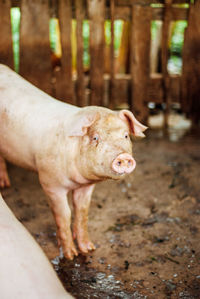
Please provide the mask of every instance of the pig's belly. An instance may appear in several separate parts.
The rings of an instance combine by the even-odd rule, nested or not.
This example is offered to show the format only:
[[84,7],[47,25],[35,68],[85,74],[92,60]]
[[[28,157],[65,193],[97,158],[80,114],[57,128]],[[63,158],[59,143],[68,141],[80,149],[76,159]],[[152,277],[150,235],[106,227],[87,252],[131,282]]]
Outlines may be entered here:
[[24,159],[24,156],[23,158],[22,153],[14,152],[14,150],[13,149],[13,153],[9,153],[12,151],[12,148],[9,149],[9,152],[8,150],[3,148],[4,149],[0,149],[0,154],[1,154],[3,158],[12,163],[23,168],[25,168],[33,171],[37,171],[36,167],[35,166],[34,159],[30,160]]
[[34,155],[31,149],[29,140],[27,140],[22,131],[19,132],[15,131],[14,124],[12,123],[13,127],[11,130],[10,125],[11,124],[7,121],[3,121],[1,117],[1,112],[0,115],[0,154],[7,160],[12,163],[21,167],[33,170],[36,170],[35,163]]
[[[23,152],[25,151],[23,150],[20,151],[13,146],[13,144],[6,142],[2,142],[0,146],[0,155],[1,155],[8,161],[14,164],[23,168],[29,169],[35,171],[36,171],[34,157],[29,154]],[[24,147],[24,145],[21,146]]]

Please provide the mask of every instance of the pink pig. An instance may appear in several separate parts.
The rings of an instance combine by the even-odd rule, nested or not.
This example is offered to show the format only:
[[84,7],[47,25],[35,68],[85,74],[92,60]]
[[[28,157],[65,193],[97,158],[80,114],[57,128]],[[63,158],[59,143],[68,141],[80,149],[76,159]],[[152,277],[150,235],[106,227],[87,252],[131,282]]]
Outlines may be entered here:
[[23,225],[17,220],[3,200],[0,192],[0,253],[1,251],[0,258],[0,294],[1,299],[28,299],[73,299],[74,297],[67,293],[59,280],[52,266],[45,255],[32,236],[27,231]]
[[[129,134],[144,137],[143,131],[147,128],[138,121],[130,111],[126,110],[115,112],[106,108],[93,106],[81,108],[58,101],[36,88],[6,66],[0,64],[0,152],[2,156],[0,160],[0,187],[10,186],[4,159],[19,166],[38,172],[40,182],[49,199],[49,203],[55,218],[57,226],[57,235],[59,246],[62,246],[65,257],[72,260],[78,253],[73,241],[76,237],[80,252],[85,253],[96,248],[90,240],[87,229],[88,211],[95,183],[108,179],[118,180],[134,170],[136,163],[132,156],[132,145]],[[75,210],[75,217],[73,227],[73,237],[71,231],[71,213],[67,199],[67,193],[72,190],[73,194],[73,202]]]

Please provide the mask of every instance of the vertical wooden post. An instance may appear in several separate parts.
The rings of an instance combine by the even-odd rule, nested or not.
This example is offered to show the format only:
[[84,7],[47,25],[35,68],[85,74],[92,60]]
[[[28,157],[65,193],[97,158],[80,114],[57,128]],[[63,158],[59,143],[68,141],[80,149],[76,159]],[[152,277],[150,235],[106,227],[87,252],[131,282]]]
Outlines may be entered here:
[[115,0],[111,0],[110,2],[110,6],[111,24],[111,36],[110,53],[110,88],[109,90],[110,92],[109,107],[114,108],[115,104],[115,68],[114,51],[114,22],[115,4]]
[[51,62],[50,55],[49,32],[49,13],[48,0],[21,0],[21,15],[20,38],[20,74],[32,83],[47,93],[51,94]]
[[104,83],[103,79],[104,67],[104,20],[105,0],[87,0],[88,5],[88,9],[90,21],[90,54],[91,60],[90,69],[91,91],[91,96],[90,103],[93,105],[103,105],[103,91]]
[[164,112],[165,117],[164,120],[164,125],[166,129],[168,125],[168,120],[170,105],[171,99],[169,98],[170,78],[168,72],[167,66],[168,66],[168,58],[169,33],[171,17],[171,8],[172,0],[165,0],[165,4],[164,15],[162,30],[161,54],[161,62],[162,68],[163,82],[162,87],[163,85],[163,102],[165,103],[166,107],[165,111]]
[[189,12],[188,26],[185,33],[185,38],[183,52],[183,66],[181,82],[181,93],[182,97],[181,100],[182,108],[185,113],[192,118],[194,123],[198,123],[200,119],[200,0],[196,0],[195,4],[191,4]]
[[13,50],[12,41],[11,26],[10,11],[11,5],[10,0],[6,0],[4,1],[0,1],[0,63],[6,64],[7,65],[12,68],[13,68],[14,61],[13,56]]
[[76,93],[77,99],[77,105],[80,106],[85,106],[86,104],[85,86],[84,81],[84,76],[83,57],[83,30],[84,10],[84,5],[83,0],[76,0],[76,19],[77,23],[76,28],[77,50],[77,76],[76,89],[77,95]]
[[131,59],[130,57],[131,65],[131,109],[135,115],[139,120],[143,122],[147,120],[148,113],[148,109],[146,101],[147,95],[147,91],[149,79],[150,47],[150,43],[151,7],[145,6],[133,5],[132,10],[131,38],[130,44],[131,46]]
[[61,66],[59,70],[55,72],[56,82],[55,86],[56,98],[69,103],[73,104],[75,103],[73,87],[72,78],[72,61],[71,38],[71,20],[72,22],[71,16],[72,12],[71,11],[71,0],[59,0],[58,11],[58,16],[60,24],[61,40],[61,47],[62,51],[61,62]]

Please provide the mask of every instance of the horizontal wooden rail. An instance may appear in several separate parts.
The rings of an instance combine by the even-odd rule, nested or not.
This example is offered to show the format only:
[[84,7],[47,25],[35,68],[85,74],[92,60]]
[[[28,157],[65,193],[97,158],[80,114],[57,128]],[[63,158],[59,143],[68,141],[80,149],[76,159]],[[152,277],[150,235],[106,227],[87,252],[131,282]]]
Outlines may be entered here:
[[[153,102],[159,104],[163,103],[163,91],[162,87],[163,83],[163,75],[160,73],[156,73],[150,75],[149,81],[148,88],[145,93],[144,98],[145,103]],[[129,91],[129,86],[131,82],[131,74],[116,74],[115,77],[115,95],[114,93],[115,98],[111,99],[115,104],[113,108],[119,107],[121,103],[127,102],[128,95]],[[169,97],[173,99],[174,102],[180,102],[180,89],[181,75],[171,75],[169,78],[169,86],[170,88]],[[104,87],[104,93],[107,91],[106,86],[110,85],[111,76],[108,74],[103,75]],[[89,86],[89,76],[85,74],[84,81],[84,85]],[[76,85],[77,79],[76,75],[73,78],[73,84]],[[89,87],[87,88],[87,93],[91,91]],[[104,94],[104,98],[110,95]]]
[[[145,6],[153,4],[159,4],[163,5],[165,4],[165,0],[116,0],[115,3],[118,6],[125,6],[138,5]],[[190,0],[173,0],[173,4],[186,4],[190,3]]]
[[[120,19],[126,21],[130,21],[131,19],[131,7],[122,7],[116,6],[115,11],[115,17],[114,15],[115,20]],[[188,16],[189,9],[187,8],[181,8],[173,7],[171,8],[171,12],[172,20],[174,21],[183,20],[187,20]],[[151,8],[152,12],[152,20],[163,20],[163,17],[165,8],[163,7],[161,8]],[[108,19],[110,18],[110,10],[107,8],[105,17]]]

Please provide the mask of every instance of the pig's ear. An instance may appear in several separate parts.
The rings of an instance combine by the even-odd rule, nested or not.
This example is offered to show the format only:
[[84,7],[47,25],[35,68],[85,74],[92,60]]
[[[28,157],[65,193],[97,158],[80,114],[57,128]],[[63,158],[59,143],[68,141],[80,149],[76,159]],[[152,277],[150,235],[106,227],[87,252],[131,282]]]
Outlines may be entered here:
[[136,119],[131,111],[125,110],[121,110],[119,113],[119,117],[123,120],[128,121],[130,128],[132,134],[137,137],[144,137],[146,136],[142,133],[148,128],[142,124]]
[[80,136],[84,136],[87,132],[88,128],[99,118],[99,113],[97,112],[91,112],[87,113],[87,112],[85,113],[77,113],[74,117],[73,121],[70,125],[68,129],[68,136],[71,137]]

